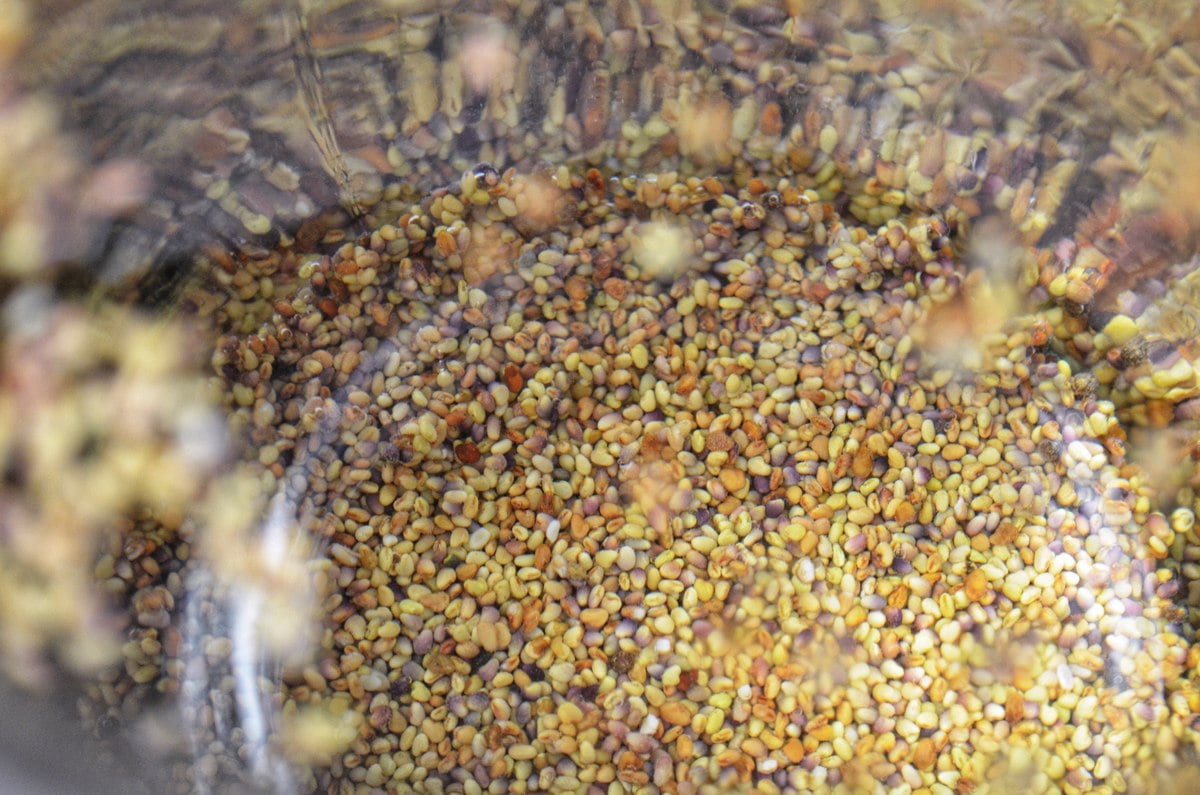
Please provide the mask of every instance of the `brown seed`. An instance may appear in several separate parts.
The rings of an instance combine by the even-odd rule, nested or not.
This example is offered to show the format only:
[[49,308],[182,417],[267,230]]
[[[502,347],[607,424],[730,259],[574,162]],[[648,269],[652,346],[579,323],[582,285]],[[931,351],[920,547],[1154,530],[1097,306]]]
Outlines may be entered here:
[[1081,305],[1086,305],[1090,303],[1094,297],[1094,292],[1091,286],[1084,281],[1079,279],[1073,279],[1068,282],[1065,296],[1068,300]]
[[797,764],[801,762],[805,755],[805,751],[802,742],[795,738],[791,738],[783,745],[783,751],[788,760],[793,764]]
[[504,382],[510,392],[515,394],[521,390],[524,384],[524,379],[518,367],[514,363],[510,363],[505,366],[503,373]]
[[1025,714],[1025,703],[1022,694],[1014,688],[1009,690],[1005,703],[1005,714],[1006,718],[1010,723],[1014,723],[1023,719]]
[[455,446],[455,453],[457,458],[463,463],[470,465],[478,462],[481,458],[481,454],[474,442],[466,441]]
[[1010,521],[1002,521],[992,535],[991,540],[993,545],[1003,545],[1011,543],[1016,540],[1019,533],[1015,525]]
[[769,137],[774,137],[779,135],[783,130],[783,122],[781,113],[781,109],[778,103],[771,101],[764,104],[760,117],[760,128],[763,134]]
[[727,434],[722,431],[712,431],[705,440],[705,446],[706,450],[715,451],[730,451],[734,446],[734,442]]
[[629,651],[623,650],[619,650],[610,658],[609,663],[610,668],[619,674],[626,674],[636,665],[638,655]]
[[629,288],[627,283],[620,279],[615,277],[610,277],[605,280],[602,286],[606,294],[618,301],[622,301],[628,293]]
[[851,465],[851,472],[856,477],[864,478],[870,475],[874,466],[874,457],[870,450],[865,446],[860,446],[854,453]]
[[978,602],[984,597],[988,590],[987,579],[982,569],[976,568],[969,572],[964,579],[964,589],[968,597],[971,602]]
[[937,753],[931,738],[923,738],[916,743],[913,756],[913,764],[920,769],[930,769],[936,760]]
[[444,229],[439,229],[435,236],[437,252],[444,258],[458,251],[458,247],[457,242],[454,236]]
[[568,296],[573,301],[580,301],[585,300],[588,294],[587,282],[583,278],[577,277],[568,278],[564,283],[564,290]]

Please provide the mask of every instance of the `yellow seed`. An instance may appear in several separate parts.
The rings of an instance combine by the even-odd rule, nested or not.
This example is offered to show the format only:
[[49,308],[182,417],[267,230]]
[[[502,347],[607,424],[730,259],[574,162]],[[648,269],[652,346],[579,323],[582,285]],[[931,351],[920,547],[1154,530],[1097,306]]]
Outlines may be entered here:
[[831,125],[825,125],[821,130],[818,137],[818,143],[820,150],[826,154],[832,154],[838,143],[839,137],[837,130]]
[[724,725],[725,717],[724,710],[716,707],[708,716],[704,728],[704,732],[710,735],[716,734]]
[[1104,327],[1103,332],[1117,346],[1124,345],[1137,335],[1138,331],[1137,323],[1124,314],[1117,314]]

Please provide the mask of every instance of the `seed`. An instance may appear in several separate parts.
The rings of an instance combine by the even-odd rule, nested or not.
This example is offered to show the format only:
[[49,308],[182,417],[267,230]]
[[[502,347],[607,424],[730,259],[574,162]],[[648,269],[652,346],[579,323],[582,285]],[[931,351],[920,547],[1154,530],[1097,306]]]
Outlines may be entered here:
[[504,367],[504,382],[511,393],[515,394],[522,390],[524,383],[524,379],[516,365],[510,363]]
[[966,576],[964,580],[964,589],[969,600],[976,603],[980,602],[988,591],[988,586],[986,574],[981,569],[977,568],[971,570]]
[[601,628],[607,624],[609,617],[609,613],[605,610],[601,608],[587,608],[580,612],[580,621],[586,626],[596,629]]
[[535,758],[538,753],[535,747],[530,744],[517,744],[510,746],[507,750],[508,756],[515,760],[531,760]]
[[931,768],[936,758],[937,753],[930,738],[925,738],[918,741],[914,749],[913,756],[913,764],[919,769],[926,770]]
[[952,443],[944,446],[941,451],[942,457],[947,461],[956,461],[962,459],[966,452],[965,447],[960,444]]
[[492,536],[491,530],[486,526],[480,526],[471,532],[468,543],[469,549],[479,550],[483,550],[491,540]]
[[671,701],[662,705],[659,712],[661,719],[668,724],[680,726],[685,726],[691,723],[693,712],[687,704],[679,701]]
[[1081,753],[1085,751],[1092,745],[1093,737],[1087,724],[1081,724],[1077,726],[1072,734],[1071,743],[1075,750]]
[[1015,690],[1009,690],[1004,706],[1005,718],[1011,723],[1015,723],[1023,719],[1025,715],[1025,700],[1021,694]]
[[456,445],[455,450],[456,457],[465,464],[475,464],[480,460],[481,454],[477,446],[472,442],[467,441]]
[[511,640],[511,635],[506,624],[489,621],[481,619],[476,628],[475,640],[484,651],[495,652],[508,647]]
[[735,493],[740,492],[747,484],[746,476],[742,471],[732,468],[726,468],[721,471],[720,476],[721,482],[730,493]]
[[820,149],[827,154],[831,154],[837,145],[838,141],[838,134],[836,129],[832,125],[827,125],[820,130],[818,145]]
[[561,662],[551,666],[548,672],[549,676],[552,680],[561,684],[565,684],[571,681],[575,672],[574,666],[569,663]]
[[618,552],[616,562],[618,567],[624,571],[629,571],[633,569],[636,564],[636,556],[632,548],[628,546],[622,546]]

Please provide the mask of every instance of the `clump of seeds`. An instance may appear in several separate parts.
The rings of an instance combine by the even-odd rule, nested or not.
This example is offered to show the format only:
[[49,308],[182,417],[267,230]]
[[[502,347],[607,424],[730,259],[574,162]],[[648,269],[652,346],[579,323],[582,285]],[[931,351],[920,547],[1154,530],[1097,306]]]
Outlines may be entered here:
[[[217,277],[240,295],[214,316],[226,330],[214,356],[235,428],[247,429],[266,478],[304,481],[305,529],[328,543],[330,623],[321,660],[286,681],[284,703],[358,712],[362,729],[344,752],[315,774],[317,786],[476,792],[562,791],[625,786],[686,791],[752,786],[759,792],[840,789],[967,791],[1029,767],[1035,787],[1083,791],[1113,781],[1146,782],[1184,745],[1193,744],[1190,631],[1174,599],[1183,587],[1175,559],[1198,544],[1191,512],[1156,513],[1143,474],[1125,461],[1113,404],[1097,399],[1097,378],[1047,354],[1029,355],[1044,320],[1029,314],[977,339],[978,369],[948,367],[914,345],[910,330],[956,298],[966,275],[941,215],[909,209],[881,226],[865,224],[819,196],[805,175],[737,187],[712,177],[603,178],[597,173],[501,174],[482,166],[330,255],[278,255]],[[653,242],[678,244],[646,265],[647,225]],[[257,295],[255,269],[273,278],[270,295]]]

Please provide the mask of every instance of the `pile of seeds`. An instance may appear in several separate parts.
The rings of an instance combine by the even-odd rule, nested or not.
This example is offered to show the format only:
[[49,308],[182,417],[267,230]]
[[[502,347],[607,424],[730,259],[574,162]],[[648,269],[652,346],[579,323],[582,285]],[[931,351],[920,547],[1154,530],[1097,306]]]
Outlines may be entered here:
[[268,477],[301,495],[292,510],[302,531],[327,540],[329,625],[320,662],[286,677],[284,715],[310,707],[361,716],[357,737],[316,776],[319,788],[482,792],[561,791],[628,786],[689,791],[752,785],[756,791],[970,791],[979,785],[1028,780],[1035,791],[1145,788],[1195,741],[1196,666],[1173,559],[1196,559],[1200,546],[1191,511],[1155,512],[1141,470],[1125,462],[1122,430],[1090,377],[1054,353],[1036,314],[1017,316],[1003,330],[963,341],[977,367],[933,358],[912,335],[962,298],[968,276],[956,252],[959,220],[903,207],[882,226],[866,225],[822,198],[810,176],[733,184],[673,174],[606,180],[597,172],[499,173],[485,163],[330,256],[284,254],[215,272],[233,296],[214,315],[224,332],[213,357],[233,419]]

